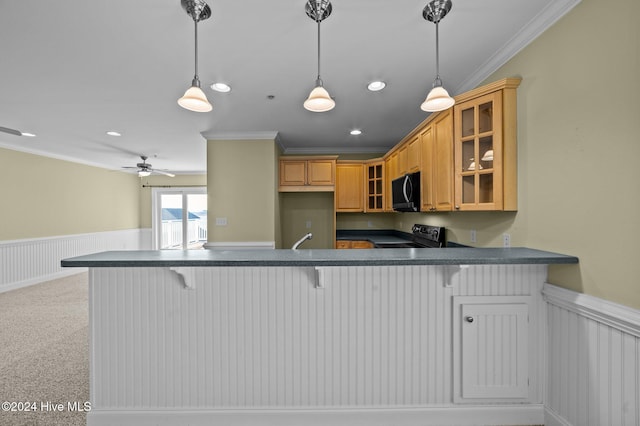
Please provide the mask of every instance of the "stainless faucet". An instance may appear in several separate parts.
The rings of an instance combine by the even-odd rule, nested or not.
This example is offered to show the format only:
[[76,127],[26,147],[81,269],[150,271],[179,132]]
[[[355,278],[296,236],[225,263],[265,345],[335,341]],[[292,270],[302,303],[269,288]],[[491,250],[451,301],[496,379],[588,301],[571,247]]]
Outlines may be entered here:
[[293,251],[294,250],[298,249],[298,248],[304,241],[312,239],[312,233],[308,233],[305,235],[292,246]]

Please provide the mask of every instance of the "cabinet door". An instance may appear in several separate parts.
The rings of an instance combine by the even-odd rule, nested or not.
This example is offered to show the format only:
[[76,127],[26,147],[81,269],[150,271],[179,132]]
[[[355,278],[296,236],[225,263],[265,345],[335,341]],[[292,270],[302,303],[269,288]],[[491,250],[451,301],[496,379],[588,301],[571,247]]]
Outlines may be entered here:
[[502,210],[502,190],[503,186],[502,171],[502,92],[498,91],[454,106],[455,116],[455,193],[455,204],[457,210]]
[[384,211],[384,164],[381,160],[377,162],[365,165],[365,212],[380,212]]
[[335,160],[309,160],[307,164],[307,185],[329,186],[334,185],[335,167]]
[[336,240],[336,249],[350,249],[351,247],[351,241],[347,240]]
[[432,124],[434,132],[432,151],[433,158],[432,169],[434,176],[432,186],[432,202],[436,211],[449,211],[453,210],[454,203],[453,194],[453,186],[454,182],[453,175],[453,116],[450,109],[446,112],[441,114]]
[[407,144],[406,155],[406,164],[407,173],[411,173],[413,172],[420,171],[422,164],[422,160],[420,138],[418,134]]
[[423,164],[421,177],[422,185],[422,211],[453,211],[453,123],[451,109],[440,114],[420,133],[420,138],[422,150],[422,160]]
[[514,401],[528,398],[529,360],[530,345],[529,332],[529,310],[530,296],[458,296],[453,298],[454,384],[454,402],[471,402],[477,400]]
[[397,165],[397,178],[407,173],[408,171],[407,163],[408,149],[406,144],[398,150]]
[[353,163],[343,164],[338,163],[336,167],[335,210],[341,212],[364,212],[364,196],[363,191],[364,187],[363,178],[363,165],[360,163],[351,164]]
[[306,172],[307,162],[304,160],[280,160],[280,186],[301,186],[306,184]]
[[374,244],[368,241],[352,241],[351,244],[351,248],[356,249],[372,249]]
[[384,184],[385,190],[384,202],[385,206],[385,211],[389,212],[393,211],[392,204],[392,180],[396,178],[397,155],[393,154],[385,159],[385,180]]

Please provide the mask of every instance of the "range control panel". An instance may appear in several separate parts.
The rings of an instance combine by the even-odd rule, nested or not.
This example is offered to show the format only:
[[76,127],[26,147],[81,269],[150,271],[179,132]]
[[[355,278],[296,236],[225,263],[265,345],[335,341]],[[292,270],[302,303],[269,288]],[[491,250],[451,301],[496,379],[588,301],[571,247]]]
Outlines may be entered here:
[[412,231],[415,236],[432,241],[440,243],[444,243],[445,239],[445,227],[440,227],[418,224],[413,224]]

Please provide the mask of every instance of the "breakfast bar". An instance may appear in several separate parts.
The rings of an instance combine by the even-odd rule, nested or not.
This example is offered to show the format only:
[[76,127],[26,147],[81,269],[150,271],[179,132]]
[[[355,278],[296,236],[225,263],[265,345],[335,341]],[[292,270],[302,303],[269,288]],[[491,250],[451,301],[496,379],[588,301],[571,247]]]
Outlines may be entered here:
[[300,425],[384,425],[543,424],[543,409],[545,330],[545,305],[541,293],[549,265],[578,263],[576,257],[525,248],[445,248],[436,250],[408,248],[367,250],[266,250],[110,251],[62,260],[62,267],[89,267],[90,365],[91,412],[87,416],[88,425]]

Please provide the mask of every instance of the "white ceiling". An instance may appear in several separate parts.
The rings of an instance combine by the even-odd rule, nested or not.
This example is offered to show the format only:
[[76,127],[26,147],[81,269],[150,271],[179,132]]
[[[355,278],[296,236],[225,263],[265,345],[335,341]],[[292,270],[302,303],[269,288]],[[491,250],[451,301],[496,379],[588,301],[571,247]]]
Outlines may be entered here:
[[[209,0],[213,17],[199,24],[199,77],[213,108],[208,114],[185,111],[175,102],[190,85],[194,70],[194,43],[193,22],[177,0],[118,0],[100,1],[74,0],[0,0],[0,126],[38,134],[34,139],[0,133],[0,146],[114,169],[139,163],[138,155],[148,155],[153,166],[183,174],[206,171],[206,138],[247,139],[276,134],[286,153],[346,153],[383,152],[390,148],[428,115],[419,109],[435,76],[435,24],[424,20],[421,13],[428,0],[332,0],[333,12],[322,24],[322,80],[337,104],[334,110],[324,113],[310,113],[301,106],[316,81],[317,26],[304,12],[305,0]],[[444,85],[452,95],[470,90],[573,7],[580,0],[453,0],[453,10],[440,22],[440,70]],[[373,93],[366,90],[367,83],[378,78],[387,82],[385,91]],[[207,87],[214,81],[227,82],[234,90],[224,95]],[[348,135],[352,128],[361,128],[364,134],[356,137]],[[105,135],[107,130],[118,130],[123,136],[116,138]]]

